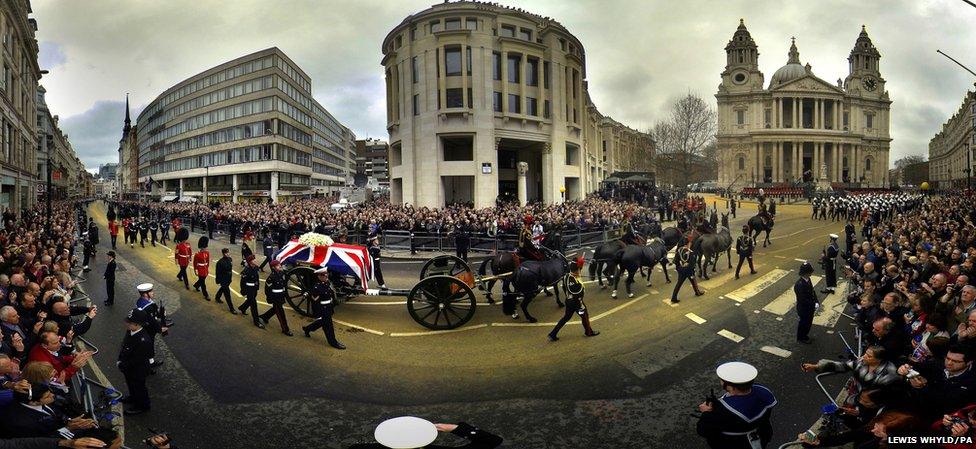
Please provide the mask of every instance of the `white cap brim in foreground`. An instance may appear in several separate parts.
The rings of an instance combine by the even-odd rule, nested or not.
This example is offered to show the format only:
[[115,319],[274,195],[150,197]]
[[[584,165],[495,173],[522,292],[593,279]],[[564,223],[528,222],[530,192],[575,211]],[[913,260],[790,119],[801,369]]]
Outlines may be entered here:
[[438,432],[434,424],[424,419],[411,416],[405,416],[386,420],[375,428],[374,437],[378,443],[392,449],[413,449],[422,448],[436,440]]
[[140,284],[136,287],[139,292],[145,292],[152,291],[154,286],[150,283],[142,283],[144,284]]
[[741,362],[728,362],[721,365],[716,369],[716,373],[719,378],[727,382],[737,384],[743,384],[755,380],[758,374],[758,370],[753,366],[747,363]]
[[836,234],[829,234],[829,237],[832,239],[837,239],[840,237]]

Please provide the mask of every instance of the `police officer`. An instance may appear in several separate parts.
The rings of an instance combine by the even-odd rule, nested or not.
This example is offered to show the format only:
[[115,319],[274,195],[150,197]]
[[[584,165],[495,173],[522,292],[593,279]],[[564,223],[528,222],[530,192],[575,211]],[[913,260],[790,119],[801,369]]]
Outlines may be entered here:
[[220,286],[214,298],[217,304],[222,304],[221,296],[225,296],[229,312],[235,315],[237,314],[233,306],[230,293],[230,285],[232,281],[232,274],[233,266],[229,248],[222,248],[222,258],[216,263],[216,283]]
[[721,386],[724,392],[721,397],[708,399],[698,406],[702,414],[697,424],[697,433],[706,439],[708,446],[714,449],[759,449],[767,447],[772,437],[771,412],[777,401],[772,392],[767,388],[754,382],[758,372],[756,368],[744,362],[727,362],[717,368],[716,373],[721,381]]
[[737,203],[736,199],[733,197],[730,201],[730,210],[732,218],[736,218],[736,213],[737,207],[736,203]]
[[836,261],[839,254],[839,247],[837,241],[839,236],[835,234],[830,234],[830,243],[824,250],[822,258],[822,266],[825,272],[826,286],[822,293],[829,294],[834,294],[837,284]]
[[144,326],[150,318],[143,310],[134,309],[129,312],[126,318],[127,331],[123,339],[117,362],[117,366],[123,374],[130,394],[122,399],[125,415],[134,415],[147,412],[150,408],[150,399],[145,380],[152,371],[151,362],[153,343],[152,337]]
[[753,254],[755,243],[752,237],[748,225],[742,225],[742,235],[737,238],[736,245],[736,251],[739,257],[738,263],[735,274],[735,280],[740,278],[739,274],[744,261],[747,260],[750,268],[750,274],[756,274],[753,263]]
[[242,294],[246,299],[238,308],[242,315],[246,316],[250,310],[254,326],[261,328],[265,328],[264,324],[259,320],[259,316],[257,310],[257,303],[256,299],[259,289],[259,276],[256,262],[256,258],[252,253],[246,257],[246,267],[242,270],[240,280],[240,289]]
[[265,236],[263,240],[263,248],[265,259],[258,268],[262,273],[264,270],[264,266],[271,262],[273,254],[275,250],[275,241],[273,237],[271,232],[266,232]]
[[672,294],[671,303],[676,304],[680,302],[677,297],[681,287],[685,280],[689,280],[695,292],[695,296],[699,296],[704,295],[704,291],[699,290],[695,277],[696,255],[692,248],[692,240],[687,240],[686,244],[677,250],[674,260],[678,276],[678,280]]
[[107,252],[107,254],[109,260],[107,264],[103,275],[106,285],[106,293],[107,297],[103,305],[110,306],[114,304],[116,268],[116,253],[111,250]]
[[265,282],[265,292],[267,300],[271,307],[270,309],[260,316],[266,326],[269,322],[269,320],[272,315],[276,316],[282,329],[282,333],[288,336],[293,336],[289,329],[283,307],[285,300],[286,279],[282,270],[280,261],[276,260],[271,260],[270,265],[272,270]]
[[143,283],[136,287],[140,295],[136,303],[135,309],[146,313],[146,318],[142,323],[153,344],[150,354],[150,363],[153,367],[162,365],[162,361],[155,360],[154,342],[157,334],[167,335],[170,324],[165,317],[165,310],[154,302],[154,286],[150,283]]
[[368,252],[372,260],[374,277],[375,277],[381,289],[385,289],[387,288],[384,281],[381,265],[381,250],[378,236],[374,234],[369,237],[367,241],[368,245]]
[[814,271],[813,266],[808,262],[803,262],[799,269],[799,278],[796,282],[793,288],[797,302],[796,309],[799,319],[796,337],[799,343],[809,344],[813,341],[809,336],[815,311],[819,304],[819,300],[811,280],[810,276]]
[[574,314],[578,314],[582,321],[585,336],[590,337],[599,335],[600,331],[594,331],[591,327],[587,308],[583,302],[584,292],[584,284],[579,280],[580,271],[585,263],[583,256],[579,256],[571,267],[572,269],[571,273],[567,276],[563,285],[567,298],[565,306],[564,315],[557,323],[553,330],[548,335],[548,339],[553,342],[558,340],[558,333],[565,324],[571,319]]
[[232,218],[228,218],[228,229],[230,241],[230,244],[236,244],[236,241],[239,230],[239,224],[237,219]]
[[336,349],[343,350],[347,348],[336,339],[332,318],[334,311],[335,294],[328,279],[328,271],[326,267],[321,267],[315,271],[318,281],[312,288],[311,292],[314,299],[312,303],[313,312],[318,318],[308,325],[302,327],[305,337],[311,337],[310,333],[322,327],[329,345]]

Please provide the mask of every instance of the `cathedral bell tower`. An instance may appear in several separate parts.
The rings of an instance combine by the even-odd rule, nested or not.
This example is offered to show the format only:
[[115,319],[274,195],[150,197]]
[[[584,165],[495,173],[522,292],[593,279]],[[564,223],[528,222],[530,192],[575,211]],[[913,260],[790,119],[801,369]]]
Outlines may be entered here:
[[764,83],[763,75],[758,68],[758,47],[744,24],[744,20],[740,19],[740,23],[735,33],[725,48],[727,55],[727,63],[725,69],[722,73],[722,84],[719,91],[733,92],[740,91],[762,90]]
[[860,91],[862,97],[881,97],[885,95],[884,80],[880,74],[879,64],[881,55],[866,32],[864,25],[849,56],[849,73],[843,85],[848,92]]

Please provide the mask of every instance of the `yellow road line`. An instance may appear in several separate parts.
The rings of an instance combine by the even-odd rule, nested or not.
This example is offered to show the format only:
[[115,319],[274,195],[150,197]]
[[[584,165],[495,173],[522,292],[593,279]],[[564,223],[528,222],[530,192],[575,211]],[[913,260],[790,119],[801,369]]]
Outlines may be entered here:
[[495,322],[490,324],[493,327],[547,327],[554,326],[558,323],[554,322],[542,322],[530,323],[526,322],[520,323],[503,323]]
[[467,331],[485,328],[489,326],[488,324],[478,324],[480,325],[471,326],[448,330],[434,331],[410,332],[392,333],[388,334],[392,337],[408,337],[421,336],[440,335]]

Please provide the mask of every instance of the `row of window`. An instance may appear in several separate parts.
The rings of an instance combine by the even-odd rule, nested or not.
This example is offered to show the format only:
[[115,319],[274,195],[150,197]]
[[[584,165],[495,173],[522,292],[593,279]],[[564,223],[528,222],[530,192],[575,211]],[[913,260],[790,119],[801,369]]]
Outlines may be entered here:
[[278,145],[275,157],[278,160],[304,166],[311,166],[311,155],[303,151],[293,148],[281,145]]
[[283,79],[278,79],[278,87],[287,95],[310,111],[314,110],[312,105],[313,101],[310,97]]
[[[181,158],[149,165],[145,170],[146,174],[150,175],[205,167],[271,160],[272,156],[272,144],[245,147]],[[140,177],[144,171],[140,169]]]
[[[456,18],[448,18],[443,21],[439,20],[431,21],[429,25],[431,33],[435,33],[441,31],[461,30],[462,28],[469,30],[478,30],[478,22],[476,18],[466,18],[462,20],[462,18],[454,17]],[[411,38],[416,39],[415,30],[411,30]]]
[[527,41],[532,41],[533,31],[527,28],[521,27],[517,27],[513,25],[502,25],[499,31],[498,30],[498,35],[504,37],[516,38]]
[[255,137],[273,133],[270,119],[226,128],[184,139],[158,147],[140,155],[140,164],[171,154],[203,147]]
[[310,135],[284,121],[279,121],[279,134],[289,139],[307,146],[312,146],[312,139]]
[[289,64],[282,58],[275,58],[275,65],[294,81],[307,93],[311,93],[310,81],[303,76],[298,70]]
[[171,137],[213,124],[249,115],[273,111],[277,98],[267,97],[228,106],[206,113],[191,117],[149,137],[140,143],[140,152]]
[[203,95],[182,103],[166,110],[163,114],[155,116],[145,124],[146,133],[158,126],[179,116],[189,112],[218,102],[234,98],[273,87],[274,79],[271,75],[260,78],[229,86],[219,90]]
[[231,67],[186,85],[160,99],[152,105],[141,115],[150,117],[161,110],[166,106],[184,97],[207,87],[250,73],[272,67],[274,64],[274,57],[269,56],[261,59],[249,61],[233,67]]
[[279,172],[279,180],[278,178],[279,185],[293,185],[306,186],[310,185],[310,176],[285,172]]
[[316,162],[313,162],[312,167],[313,172],[323,174],[337,176],[344,176],[345,174],[342,169],[335,168],[327,165]]

